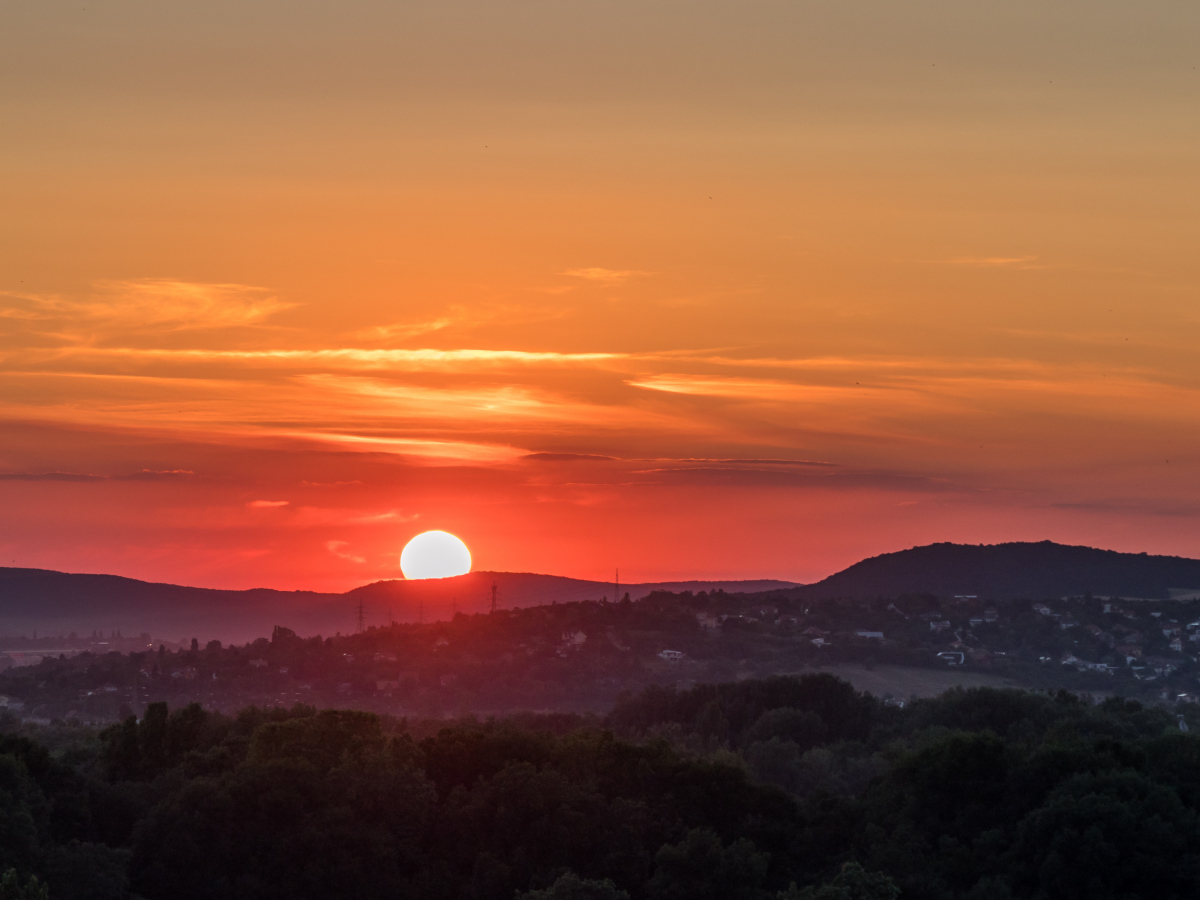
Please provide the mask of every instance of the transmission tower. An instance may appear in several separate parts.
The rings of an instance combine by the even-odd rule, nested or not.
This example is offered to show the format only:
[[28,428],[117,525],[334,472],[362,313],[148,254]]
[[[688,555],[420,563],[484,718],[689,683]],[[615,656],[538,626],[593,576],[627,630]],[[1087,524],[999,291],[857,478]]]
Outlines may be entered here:
[[357,610],[357,632],[361,633],[365,631],[365,608],[363,600],[361,598]]
[[498,586],[494,581],[491,587],[491,612],[495,612],[497,608],[497,596]]

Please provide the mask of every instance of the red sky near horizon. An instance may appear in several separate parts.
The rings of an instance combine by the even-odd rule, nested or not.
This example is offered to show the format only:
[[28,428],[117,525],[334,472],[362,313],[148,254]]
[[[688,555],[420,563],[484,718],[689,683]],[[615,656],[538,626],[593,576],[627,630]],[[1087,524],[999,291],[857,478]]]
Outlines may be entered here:
[[1200,8],[1193,3],[711,2],[410,2],[160,4],[6,4],[0,17],[0,564],[98,572],[204,586],[339,589],[399,575],[399,550],[415,532],[443,528],[465,539],[479,568],[637,581],[694,578],[819,579],[863,557],[934,541],[1053,540],[1200,557],[1200,313],[1197,211],[1200,199]]

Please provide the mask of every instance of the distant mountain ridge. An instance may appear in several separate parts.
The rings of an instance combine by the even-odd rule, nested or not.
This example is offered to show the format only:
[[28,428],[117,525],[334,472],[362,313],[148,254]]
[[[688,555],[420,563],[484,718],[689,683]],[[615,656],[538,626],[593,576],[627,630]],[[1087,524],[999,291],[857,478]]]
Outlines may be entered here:
[[927,593],[945,597],[972,594],[989,600],[1040,599],[1082,595],[1169,600],[1171,590],[1200,590],[1200,560],[1178,557],[1128,553],[1044,541],[975,545],[937,543],[865,559],[821,581],[798,589],[802,596],[813,598],[895,596],[905,593]]
[[[474,613],[490,609],[492,584],[496,584],[499,607],[527,606],[585,600],[613,599],[615,584],[539,574],[478,572],[448,579],[380,581],[341,593],[264,589],[224,590],[155,583],[111,575],[63,573],[51,570],[0,567],[0,635],[90,633],[121,629],[125,635],[147,632],[158,638],[175,640],[181,637],[243,641],[270,635],[274,625],[286,625],[302,635],[346,633],[355,631],[359,604],[363,604],[366,626],[395,621],[443,618],[455,612]],[[755,592],[796,587],[792,582],[760,580],[756,581],[689,581],[620,585],[636,599],[654,590]]]
[[[71,574],[47,570],[0,567],[0,635],[88,633],[120,628],[128,635],[145,631],[165,640],[186,637],[239,642],[269,635],[274,625],[284,625],[304,635],[354,632],[361,603],[366,625],[449,617],[454,611],[473,613],[490,609],[493,583],[499,608],[614,598],[615,584],[531,573],[474,572],[454,578],[418,581],[379,581],[342,593],[257,589],[237,591],[152,583],[110,575]],[[844,597],[894,597],[908,593],[928,593],[946,597],[971,594],[990,600],[1037,599],[1084,595],[1168,600],[1172,591],[1200,591],[1200,559],[1117,552],[1045,542],[988,545],[933,544],[868,558],[810,586],[781,581],[683,581],[621,585],[635,600],[655,590],[755,593],[784,590],[815,601]]]

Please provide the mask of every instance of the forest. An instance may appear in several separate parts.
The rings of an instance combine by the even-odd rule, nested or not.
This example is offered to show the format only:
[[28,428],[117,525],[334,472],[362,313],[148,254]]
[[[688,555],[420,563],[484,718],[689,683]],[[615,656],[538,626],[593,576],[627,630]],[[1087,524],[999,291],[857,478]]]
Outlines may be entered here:
[[1174,712],[1115,697],[1094,706],[1069,693],[962,688],[901,706],[886,704],[825,673],[679,688],[652,687],[622,696],[606,716],[520,713],[502,718],[442,720],[403,718],[345,709],[247,708],[234,715],[157,703],[107,728],[24,726],[0,735],[0,897],[284,900],[288,898],[477,898],[481,900],[718,900],[911,900],[1035,898],[1179,898],[1200,896],[1200,740]]

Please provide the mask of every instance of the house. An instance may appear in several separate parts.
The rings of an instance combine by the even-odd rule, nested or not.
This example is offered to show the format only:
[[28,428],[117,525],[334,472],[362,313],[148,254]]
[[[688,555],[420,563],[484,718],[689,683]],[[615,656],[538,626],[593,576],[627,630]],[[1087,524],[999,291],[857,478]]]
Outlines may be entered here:
[[987,608],[984,612],[984,622],[990,624],[998,622],[999,618],[999,614],[997,608]]
[[819,648],[829,645],[823,638],[814,638],[809,642],[811,643]]
[[265,668],[268,664],[265,659],[253,659],[249,661],[250,665],[255,668]]
[[684,658],[683,652],[675,650],[665,649],[656,654],[663,660],[669,662],[678,662]]
[[1182,652],[1183,649],[1181,637],[1176,636],[1172,639],[1169,644],[1170,649],[1176,652]]
[[969,626],[973,628],[978,626],[984,624],[984,619],[981,617],[973,617],[969,619]]
[[582,631],[571,631],[563,633],[562,638],[565,644],[574,647],[580,646],[586,642],[588,636]]
[[1053,615],[1053,611],[1049,607],[1044,604],[1035,604],[1032,609],[1038,613],[1045,616],[1049,616]]
[[937,658],[942,660],[953,666],[961,666],[964,662],[964,652],[944,651],[937,654]]
[[930,622],[930,627],[933,632],[941,632],[949,629],[951,624],[948,620],[935,620]]
[[719,630],[721,623],[720,619],[717,615],[708,613],[698,613],[696,616],[697,623],[702,628],[709,631],[714,631]]
[[1148,668],[1158,675],[1166,677],[1178,669],[1178,662],[1160,657],[1147,657],[1145,661]]
[[385,661],[394,662],[398,661],[396,653],[378,652],[374,654],[373,660],[376,662],[381,662]]
[[880,631],[873,631],[860,630],[855,631],[855,635],[860,638],[882,640],[884,639],[884,634]]

